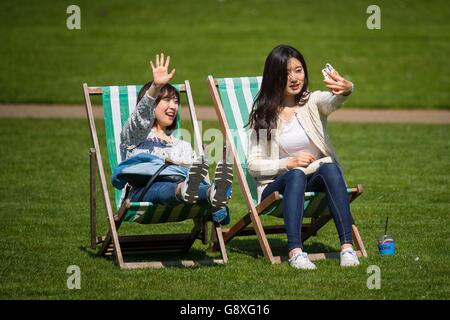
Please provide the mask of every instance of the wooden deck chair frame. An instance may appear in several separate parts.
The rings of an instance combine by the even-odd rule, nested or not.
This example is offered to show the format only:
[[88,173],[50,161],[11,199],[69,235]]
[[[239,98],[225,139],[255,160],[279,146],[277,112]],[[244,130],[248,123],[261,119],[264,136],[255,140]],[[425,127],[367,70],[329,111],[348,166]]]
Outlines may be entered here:
[[[128,262],[124,261],[123,255],[139,248],[138,252],[143,254],[150,253],[181,252],[187,252],[201,233],[201,241],[206,245],[207,233],[207,222],[202,223],[200,232],[198,227],[194,226],[191,233],[147,235],[119,236],[118,231],[131,204],[128,198],[124,200],[118,211],[114,214],[109,195],[103,163],[101,154],[90,96],[95,95],[102,95],[102,87],[90,87],[84,82],[83,90],[87,115],[92,141],[92,146],[90,150],[90,234],[91,249],[95,249],[100,246],[99,255],[114,255],[117,263],[121,269],[154,268],[160,268],[168,266],[191,266],[207,264],[224,264],[228,262],[228,258],[219,223],[213,223],[212,230],[219,236],[214,238],[218,242],[216,247],[220,248],[221,259],[208,259],[199,261],[189,260],[176,260]],[[199,129],[189,82],[185,80],[184,84],[178,85],[180,93],[186,94],[190,117],[193,126],[196,151],[199,155],[203,154],[201,135]],[[106,236],[97,236],[97,218],[96,209],[97,205],[96,192],[96,170],[98,172],[101,191],[106,210],[108,229]]]
[[[210,95],[212,99],[218,119],[224,134],[225,134],[227,147],[232,154],[239,182],[247,208],[248,212],[229,229],[222,229],[223,237],[225,244],[232,240],[235,236],[243,236],[256,235],[265,258],[272,264],[279,263],[286,260],[287,256],[274,256],[266,235],[285,233],[285,225],[268,226],[264,227],[259,216],[278,201],[282,201],[282,196],[276,191],[255,206],[250,189],[243,170],[240,164],[232,133],[230,129],[218,89],[219,80],[210,75],[207,79],[207,84]],[[333,218],[329,213],[317,217],[311,218],[311,222],[302,224],[301,240],[304,242],[312,236],[317,235],[317,231]],[[367,253],[357,227],[352,219],[352,234],[356,251],[358,256],[367,257]],[[339,252],[308,253],[310,260],[316,260],[339,257]],[[349,198],[350,202],[354,201],[363,191],[362,185],[357,185],[356,187],[348,189]],[[305,201],[314,197],[316,193],[308,192],[305,195]],[[219,247],[214,244],[213,249],[217,250]],[[248,227],[251,223],[253,227]]]

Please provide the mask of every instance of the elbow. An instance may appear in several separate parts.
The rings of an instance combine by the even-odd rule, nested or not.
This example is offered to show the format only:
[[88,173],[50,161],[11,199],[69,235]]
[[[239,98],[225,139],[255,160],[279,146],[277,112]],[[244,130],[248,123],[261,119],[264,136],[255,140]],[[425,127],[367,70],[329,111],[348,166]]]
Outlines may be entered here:
[[261,161],[255,160],[251,160],[247,162],[247,170],[251,176],[256,177],[264,176],[266,169],[262,162]]
[[268,162],[270,163],[264,162],[251,161],[247,163],[247,169],[250,175],[254,177],[260,177],[276,175],[279,172],[278,167],[275,162]]
[[247,165],[247,170],[251,176],[255,177],[256,175],[257,177],[257,172],[256,167],[253,161],[248,161],[246,167]]

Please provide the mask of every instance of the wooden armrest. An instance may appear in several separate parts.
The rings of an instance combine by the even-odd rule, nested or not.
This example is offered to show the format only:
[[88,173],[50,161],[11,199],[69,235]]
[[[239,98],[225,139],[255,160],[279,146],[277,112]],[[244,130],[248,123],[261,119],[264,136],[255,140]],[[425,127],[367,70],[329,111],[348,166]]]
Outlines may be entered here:
[[256,206],[256,209],[258,213],[259,214],[269,207],[271,205],[276,201],[280,199],[279,193],[276,191],[275,191],[265,198],[261,203]]

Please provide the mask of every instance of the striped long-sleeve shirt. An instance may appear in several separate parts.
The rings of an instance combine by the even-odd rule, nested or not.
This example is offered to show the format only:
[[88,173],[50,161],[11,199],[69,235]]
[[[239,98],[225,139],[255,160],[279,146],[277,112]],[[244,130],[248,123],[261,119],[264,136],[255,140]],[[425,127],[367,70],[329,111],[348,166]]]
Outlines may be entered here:
[[131,115],[121,131],[121,143],[120,148],[121,150],[122,160],[141,153],[145,153],[155,155],[163,159],[167,158],[190,165],[197,156],[188,142],[178,139],[171,134],[172,142],[166,142],[156,137],[152,130],[155,120],[155,112],[156,104],[155,99],[145,94],[138,104],[135,110]]

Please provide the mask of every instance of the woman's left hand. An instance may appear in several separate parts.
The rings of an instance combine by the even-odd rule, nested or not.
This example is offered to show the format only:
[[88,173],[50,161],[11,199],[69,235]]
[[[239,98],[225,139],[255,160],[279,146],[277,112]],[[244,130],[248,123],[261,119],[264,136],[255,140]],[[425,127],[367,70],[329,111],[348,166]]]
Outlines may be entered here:
[[333,94],[338,95],[346,96],[350,94],[352,91],[353,86],[352,82],[349,81],[345,79],[344,79],[335,69],[333,73],[327,71],[328,76],[329,74],[330,79],[327,79],[323,80],[327,87]]

